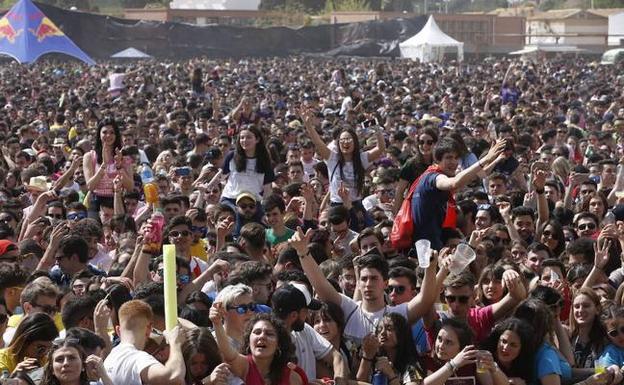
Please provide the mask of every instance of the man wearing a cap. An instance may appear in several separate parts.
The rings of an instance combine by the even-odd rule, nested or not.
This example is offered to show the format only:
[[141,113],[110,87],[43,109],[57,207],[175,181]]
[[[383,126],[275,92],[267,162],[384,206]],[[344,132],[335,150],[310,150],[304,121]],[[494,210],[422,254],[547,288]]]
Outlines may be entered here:
[[298,283],[291,283],[281,287],[274,292],[272,298],[272,308],[275,315],[283,321],[290,332],[295,348],[298,366],[304,370],[309,379],[316,379],[316,361],[319,360],[334,368],[335,380],[348,379],[348,366],[340,353],[323,337],[310,326],[306,321],[310,310],[320,310],[322,305],[319,301],[313,299],[305,285]]
[[241,192],[236,199],[236,224],[234,234],[235,239],[240,234],[240,230],[245,224],[254,222],[258,223],[262,223],[259,217],[260,214],[258,208],[256,197],[255,195],[249,192]]

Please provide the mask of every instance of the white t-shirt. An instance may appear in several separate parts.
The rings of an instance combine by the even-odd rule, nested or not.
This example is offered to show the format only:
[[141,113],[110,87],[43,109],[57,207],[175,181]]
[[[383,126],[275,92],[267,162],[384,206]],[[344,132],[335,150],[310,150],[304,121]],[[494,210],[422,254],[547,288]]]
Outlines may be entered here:
[[113,349],[104,361],[104,366],[113,384],[136,385],[142,385],[141,376],[141,372],[150,366],[161,364],[153,356],[143,351],[139,350],[132,344],[122,342]]
[[228,176],[227,181],[222,193],[223,198],[236,199],[239,194],[243,192],[249,192],[256,195],[256,199],[260,199],[264,189],[264,185],[271,183],[274,179],[272,169],[265,173],[260,173],[256,172],[256,158],[247,158],[246,163],[246,169],[241,172],[237,171],[234,159],[233,152],[225,157],[223,169],[223,174]]
[[344,336],[360,346],[363,338],[370,333],[374,333],[377,325],[380,320],[385,314],[394,313],[398,313],[407,319],[407,302],[396,306],[387,305],[382,309],[376,312],[372,313],[367,312],[362,309],[361,304],[341,293],[342,300],[340,305],[343,311],[345,318],[345,323]]
[[291,335],[295,348],[297,360],[297,365],[303,369],[310,380],[316,379],[316,360],[324,357],[334,348],[328,341],[312,328],[309,324],[305,323],[303,331],[291,331]]
[[110,91],[123,90],[125,87],[124,82],[123,84],[126,74],[124,73],[113,73],[109,75],[109,86],[108,90]]
[[[338,191],[340,187],[340,183],[343,182],[345,186],[350,192],[351,201],[361,200],[362,198],[356,188],[356,184],[353,165],[353,162],[344,162],[343,171],[344,178],[341,177],[340,167],[338,164],[338,153],[332,150],[329,159],[325,160],[328,170],[330,180],[330,184],[329,188],[330,192],[330,201],[336,203],[342,203],[342,199],[338,196]],[[364,171],[368,168],[370,164],[368,158],[368,153],[361,151],[360,156],[361,163]]]
[[304,171],[304,172],[307,177],[311,177],[315,175],[316,173],[314,166],[319,162],[318,160],[313,158],[309,163],[305,162],[302,158],[301,161],[303,165]]

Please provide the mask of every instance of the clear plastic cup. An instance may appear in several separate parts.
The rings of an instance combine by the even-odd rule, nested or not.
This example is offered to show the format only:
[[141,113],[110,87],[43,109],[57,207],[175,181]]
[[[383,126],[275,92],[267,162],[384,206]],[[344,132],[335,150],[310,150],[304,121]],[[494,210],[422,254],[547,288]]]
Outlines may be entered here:
[[415,246],[417,253],[419,267],[424,268],[429,267],[432,252],[431,249],[431,244],[429,240],[425,239],[421,239],[416,242]]
[[469,245],[464,243],[460,243],[457,247],[452,259],[449,269],[452,274],[458,274],[462,272],[469,264],[475,260],[476,256],[475,252]]

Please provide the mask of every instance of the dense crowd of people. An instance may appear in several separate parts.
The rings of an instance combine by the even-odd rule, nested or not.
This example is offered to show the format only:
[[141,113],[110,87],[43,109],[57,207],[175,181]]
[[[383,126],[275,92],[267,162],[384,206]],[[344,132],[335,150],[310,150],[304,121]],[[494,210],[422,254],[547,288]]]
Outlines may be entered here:
[[[72,63],[4,64],[0,71],[0,295],[0,370],[3,384],[195,385],[260,384],[589,385],[619,384],[623,381],[624,356],[624,74],[622,66],[601,66],[581,58],[551,58],[525,62],[502,59],[426,64],[400,60],[289,58],[206,60],[82,66]],[[166,331],[162,245],[175,244],[178,325]]]

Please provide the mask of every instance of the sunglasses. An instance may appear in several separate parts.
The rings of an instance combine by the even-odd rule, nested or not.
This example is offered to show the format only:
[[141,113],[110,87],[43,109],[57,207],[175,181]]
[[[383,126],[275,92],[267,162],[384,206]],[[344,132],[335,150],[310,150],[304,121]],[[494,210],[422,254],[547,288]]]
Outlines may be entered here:
[[418,141],[420,145],[431,145],[435,142],[432,140],[420,140]]
[[344,222],[345,220],[342,218],[330,218],[329,221],[332,225],[338,225]]
[[619,328],[613,329],[607,332],[607,333],[610,337],[614,338],[621,334],[624,334],[624,326],[620,326]]
[[64,219],[64,218],[63,214],[50,214],[48,215],[50,218],[57,219]]
[[67,219],[72,221],[75,220],[80,220],[86,218],[86,213],[80,212],[76,213],[73,213],[67,214]]
[[395,192],[393,189],[379,189],[378,192],[380,192],[382,194],[392,195],[393,196]]
[[235,310],[237,314],[242,315],[248,312],[257,312],[257,304],[253,303],[248,303],[250,304],[244,304],[236,306],[226,306],[227,310]]
[[238,207],[243,210],[249,209],[251,209],[249,210],[257,208],[255,204],[239,204]]
[[34,303],[33,302],[32,306],[37,308],[41,309],[43,313],[45,313],[49,315],[55,315],[58,311],[58,307],[55,305],[41,305]]
[[169,232],[169,236],[174,238],[181,237],[179,236],[187,237],[191,235],[191,232],[187,230],[179,231],[174,230]]
[[578,230],[582,230],[580,231],[587,230],[591,230],[596,229],[596,225],[593,223],[584,223],[586,224],[581,224],[577,226]]
[[400,295],[404,293],[406,291],[406,287],[401,285],[388,285],[386,291],[389,294],[393,292],[396,292],[396,294]]
[[462,304],[467,304],[470,298],[469,296],[460,296],[450,295],[446,295],[445,298],[447,303],[453,303],[457,301]]
[[547,230],[542,232],[543,236],[548,237],[550,237],[554,239],[555,237],[554,233],[550,231]]
[[205,226],[191,226],[191,231],[195,233],[200,233],[203,235],[205,235],[207,232],[207,227]]

